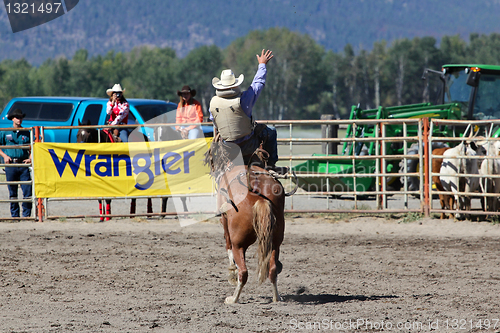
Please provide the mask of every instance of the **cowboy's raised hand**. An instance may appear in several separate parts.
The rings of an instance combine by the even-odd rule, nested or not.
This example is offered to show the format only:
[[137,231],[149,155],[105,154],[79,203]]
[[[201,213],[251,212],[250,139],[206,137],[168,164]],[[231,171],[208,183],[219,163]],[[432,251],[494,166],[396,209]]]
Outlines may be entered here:
[[263,49],[260,56],[256,54],[259,64],[265,64],[274,57],[271,50],[267,50]]

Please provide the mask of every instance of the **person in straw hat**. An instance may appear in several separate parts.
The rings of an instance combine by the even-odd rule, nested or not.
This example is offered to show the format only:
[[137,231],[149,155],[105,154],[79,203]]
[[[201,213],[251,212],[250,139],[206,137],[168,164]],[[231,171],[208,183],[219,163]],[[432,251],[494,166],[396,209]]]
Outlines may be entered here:
[[[196,90],[192,89],[188,85],[184,85],[180,91],[177,91],[177,94],[180,98],[176,114],[176,123],[180,124],[187,123],[203,123],[203,114],[201,104],[193,98],[196,94]],[[176,130],[180,132],[183,139],[190,139],[203,138],[204,136],[200,125],[188,125],[186,126],[176,126]]]
[[[13,131],[0,131],[0,146],[9,146],[30,145],[30,132],[26,130],[22,130],[22,121],[26,115],[20,109],[16,109],[8,113],[7,118],[13,122]],[[0,149],[0,156],[2,156],[5,164],[31,164],[31,154],[30,150],[15,147],[11,148]],[[30,171],[28,167],[15,166],[5,167],[5,173],[7,182],[31,181]],[[18,200],[18,183],[14,184],[8,184],[9,198],[13,200]],[[21,188],[23,193],[23,199],[31,199],[32,195],[32,184],[21,184]],[[32,201],[22,202],[22,213],[23,217],[31,217]],[[10,208],[11,216],[16,218],[20,216],[20,208],[18,202],[10,202]]]
[[265,85],[267,70],[266,65],[274,56],[270,50],[262,50],[261,55],[257,55],[258,64],[258,68],[250,87],[245,91],[241,93],[240,86],[244,79],[243,73],[237,78],[230,68],[222,71],[220,79],[216,77],[213,78],[212,84],[216,90],[216,95],[211,99],[210,106],[210,119],[214,122],[216,130],[225,142],[231,142],[237,144],[240,148],[246,165],[249,159],[261,142],[263,142],[263,148],[269,153],[268,166],[276,171],[284,171],[274,166],[278,159],[277,148],[277,134],[276,129],[262,124],[255,125],[252,115],[253,108],[261,92]]
[[[120,84],[115,84],[111,89],[107,89],[106,93],[110,98],[107,104],[106,112],[110,117],[107,124],[114,126],[115,125],[128,125],[129,105],[123,94],[124,90]],[[128,142],[129,130],[126,128],[119,128],[119,136],[122,142]]]

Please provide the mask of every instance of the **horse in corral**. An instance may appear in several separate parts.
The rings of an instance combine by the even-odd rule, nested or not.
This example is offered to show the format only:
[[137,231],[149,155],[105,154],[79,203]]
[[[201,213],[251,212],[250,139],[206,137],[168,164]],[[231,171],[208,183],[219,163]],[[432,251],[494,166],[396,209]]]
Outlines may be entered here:
[[267,171],[261,155],[260,162],[251,158],[248,165],[241,164],[237,165],[228,150],[238,151],[239,147],[228,147],[227,143],[217,142],[215,138],[205,160],[210,166],[217,185],[217,200],[218,214],[221,218],[229,261],[229,282],[237,285],[233,295],[225,299],[226,304],[237,303],[242,290],[248,279],[248,271],[246,265],[245,258],[248,247],[258,241],[258,281],[262,284],[268,277],[273,285],[273,303],[281,300],[277,287],[277,277],[283,268],[279,259],[280,247],[284,237],[285,224],[284,211],[285,197],[294,193],[296,189],[290,193],[286,193],[276,174]]
[[[98,130],[94,128],[90,129],[80,128],[77,133],[77,143],[104,143],[121,142],[121,139],[110,131],[104,130]],[[100,221],[104,221],[104,219],[107,221],[111,219],[109,216],[104,217],[104,215],[111,215],[111,199],[107,199],[103,200],[99,200]],[[130,214],[136,214],[136,198],[131,199]],[[151,198],[147,198],[147,213],[153,213],[152,204]],[[89,120],[85,126],[91,126],[90,121]],[[83,126],[80,120],[78,122],[79,126]]]

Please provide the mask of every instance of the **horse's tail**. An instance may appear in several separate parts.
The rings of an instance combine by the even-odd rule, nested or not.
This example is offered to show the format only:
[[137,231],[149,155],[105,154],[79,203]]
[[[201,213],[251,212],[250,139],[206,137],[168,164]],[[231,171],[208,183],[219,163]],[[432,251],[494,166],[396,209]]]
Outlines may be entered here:
[[258,200],[253,207],[253,226],[258,238],[258,247],[257,251],[258,257],[258,278],[260,284],[265,281],[269,274],[270,259],[272,253],[274,229],[276,224],[276,218],[272,210],[272,203],[268,200]]

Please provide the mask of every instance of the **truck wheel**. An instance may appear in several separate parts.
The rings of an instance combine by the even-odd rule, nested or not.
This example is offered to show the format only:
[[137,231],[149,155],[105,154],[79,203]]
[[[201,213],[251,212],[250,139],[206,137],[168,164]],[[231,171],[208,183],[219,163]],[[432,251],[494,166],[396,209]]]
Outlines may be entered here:
[[[409,176],[408,177],[402,176],[401,179],[402,187],[404,185],[405,178],[407,178],[408,184],[408,191],[415,191],[419,190],[420,185],[420,181],[419,177]],[[419,159],[412,159],[407,161],[407,173],[418,173],[420,168]],[[419,147],[419,143],[413,143],[408,150],[408,155],[418,155]],[[442,142],[433,142],[431,149],[433,150],[439,148],[448,147],[448,145]],[[404,173],[404,160],[401,160],[399,165],[400,165],[399,173]]]

